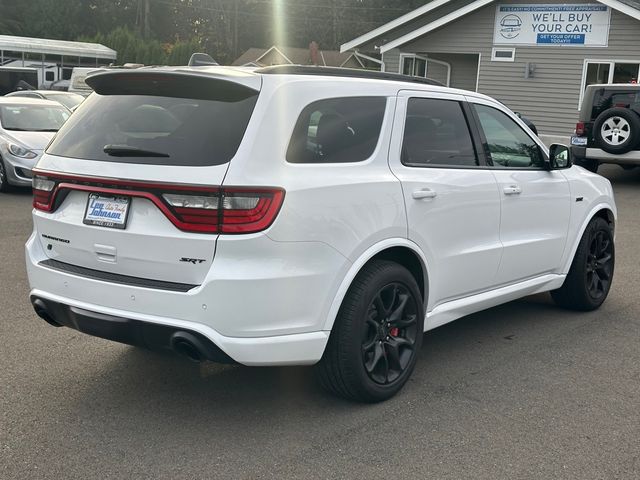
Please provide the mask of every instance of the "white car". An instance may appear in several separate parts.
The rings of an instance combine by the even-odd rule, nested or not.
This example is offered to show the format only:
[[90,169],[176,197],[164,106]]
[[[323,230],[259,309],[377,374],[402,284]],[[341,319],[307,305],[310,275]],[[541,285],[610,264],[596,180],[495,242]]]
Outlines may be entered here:
[[57,102],[45,100],[16,97],[0,97],[0,192],[5,192],[14,186],[30,187],[32,182],[32,169],[55,134],[69,117],[71,113],[68,109]]
[[37,165],[34,181],[34,230],[25,248],[32,302],[38,315],[53,325],[70,327],[88,334],[135,345],[173,349],[196,360],[231,361],[246,365],[316,365],[320,383],[336,394],[362,401],[379,401],[391,397],[405,384],[414,367],[424,332],[474,312],[538,292],[549,291],[560,305],[580,310],[597,309],[606,298],[613,277],[615,206],[611,185],[606,179],[571,164],[567,147],[554,145],[550,152],[517,116],[497,101],[480,94],[446,88],[400,76],[326,68],[286,66],[250,71],[226,67],[162,68],[102,72],[87,80],[95,91],[66,123]]
[[50,100],[54,101],[66,107],[72,112],[85,98],[81,95],[65,91],[47,90],[19,90],[17,91],[11,92],[5,95],[5,98],[13,97],[36,98]]

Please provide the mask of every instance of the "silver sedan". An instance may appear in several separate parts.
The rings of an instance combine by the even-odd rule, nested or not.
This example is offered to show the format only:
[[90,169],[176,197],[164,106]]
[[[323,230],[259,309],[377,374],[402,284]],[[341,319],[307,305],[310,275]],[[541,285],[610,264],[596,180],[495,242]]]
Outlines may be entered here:
[[69,117],[71,113],[67,108],[54,101],[15,97],[0,97],[0,192],[5,192],[12,186],[31,186],[32,169],[55,134]]

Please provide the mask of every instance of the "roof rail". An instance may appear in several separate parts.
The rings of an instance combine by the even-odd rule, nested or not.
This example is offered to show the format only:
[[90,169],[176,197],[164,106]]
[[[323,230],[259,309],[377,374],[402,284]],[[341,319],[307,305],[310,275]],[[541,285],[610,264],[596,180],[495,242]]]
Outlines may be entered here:
[[423,84],[435,86],[446,86],[440,82],[430,78],[416,77],[394,73],[355,69],[336,67],[313,66],[297,65],[280,65],[260,68],[255,70],[254,73],[265,74],[313,75],[322,76],[384,80]]

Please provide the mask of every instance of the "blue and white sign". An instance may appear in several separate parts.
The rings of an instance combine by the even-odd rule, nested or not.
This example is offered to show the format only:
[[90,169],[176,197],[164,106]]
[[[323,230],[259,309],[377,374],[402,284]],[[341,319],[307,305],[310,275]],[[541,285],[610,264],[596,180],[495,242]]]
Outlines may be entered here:
[[494,33],[494,45],[537,45],[546,46],[557,45],[603,47],[608,45],[610,21],[610,8],[602,4],[525,4],[497,5]]

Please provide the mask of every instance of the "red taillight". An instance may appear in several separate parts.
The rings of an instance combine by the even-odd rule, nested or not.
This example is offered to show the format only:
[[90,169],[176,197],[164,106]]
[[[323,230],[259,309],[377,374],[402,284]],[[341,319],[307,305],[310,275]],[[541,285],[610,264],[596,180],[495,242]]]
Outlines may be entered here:
[[237,234],[257,233],[269,227],[275,219],[282,205],[285,191],[279,188],[223,187],[210,187],[164,184],[117,180],[91,177],[87,178],[41,172],[36,175],[33,182],[34,208],[49,212],[55,210],[57,196],[62,192],[73,190],[146,198],[154,203],[177,228],[186,232]]
[[578,122],[576,125],[576,135],[579,136],[584,136],[585,134],[585,126],[584,122]]
[[163,194],[163,199],[167,201],[180,221],[191,226],[194,231],[202,231],[202,226],[214,226],[219,233],[235,234],[242,233],[256,233],[269,227],[273,222],[282,204],[284,193],[281,189],[269,189],[221,188],[214,194],[208,196],[194,195],[184,191],[179,194]]
[[282,205],[284,197],[284,191],[280,189],[224,189],[222,206],[221,233],[253,233],[261,231],[269,227],[275,219]]

